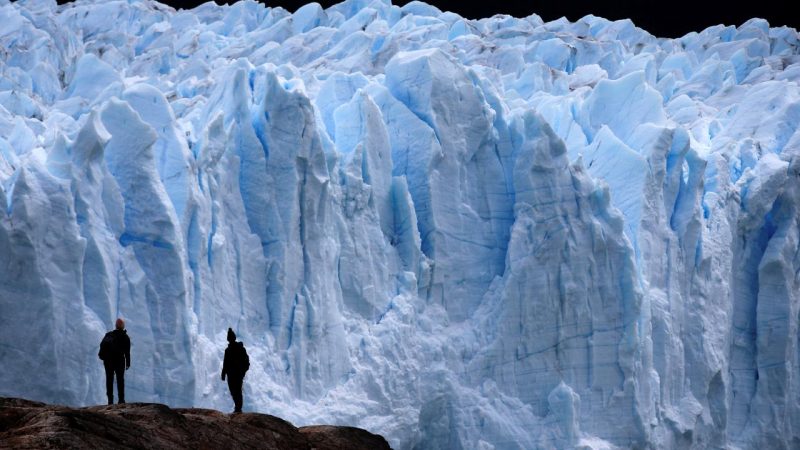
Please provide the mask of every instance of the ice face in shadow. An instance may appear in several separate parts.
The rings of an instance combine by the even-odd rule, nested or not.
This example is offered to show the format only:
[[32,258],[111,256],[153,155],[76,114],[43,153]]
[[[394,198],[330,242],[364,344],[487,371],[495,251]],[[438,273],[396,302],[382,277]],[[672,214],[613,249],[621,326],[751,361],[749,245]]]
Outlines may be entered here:
[[756,18],[737,27],[716,26],[676,39],[658,39],[631,23],[588,16],[574,22],[500,16],[472,21],[416,1],[400,7],[385,1],[349,0],[326,9],[311,3],[293,13],[250,1],[178,11],[151,1],[56,3],[50,0],[0,2],[0,261],[0,394],[75,405],[103,403],[103,367],[95,357],[101,337],[117,316],[125,317],[133,344],[127,399],[230,410],[227,388],[218,379],[228,326],[246,343],[252,364],[245,383],[245,408],[283,416],[300,425],[324,422],[358,426],[386,436],[394,448],[797,448],[800,444],[800,65],[800,36]]

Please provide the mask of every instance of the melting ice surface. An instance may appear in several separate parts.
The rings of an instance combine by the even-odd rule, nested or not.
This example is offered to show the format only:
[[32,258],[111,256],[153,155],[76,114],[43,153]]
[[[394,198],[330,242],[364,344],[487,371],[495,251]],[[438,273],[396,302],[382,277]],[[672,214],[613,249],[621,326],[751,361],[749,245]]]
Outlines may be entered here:
[[60,6],[49,0],[0,3],[0,394],[78,405],[103,403],[105,386],[96,346],[117,315],[126,318],[134,349],[127,384],[129,399],[230,410],[233,406],[219,375],[227,326],[236,329],[252,356],[245,387],[245,409],[283,416],[297,424],[330,423],[358,426],[383,435],[398,449],[635,448],[800,448],[800,64],[798,32],[754,19],[738,27],[717,26],[676,39],[659,39],[627,22],[588,16],[574,23],[502,16],[470,21],[417,1],[400,8],[382,0],[349,0],[324,10],[312,2],[294,13],[249,2],[179,11],[151,1],[82,1]]

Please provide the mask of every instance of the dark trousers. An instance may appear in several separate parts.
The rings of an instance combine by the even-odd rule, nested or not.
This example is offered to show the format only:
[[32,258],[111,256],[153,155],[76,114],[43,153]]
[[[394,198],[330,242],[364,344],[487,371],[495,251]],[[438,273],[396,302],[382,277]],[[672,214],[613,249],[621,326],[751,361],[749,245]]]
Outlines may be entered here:
[[233,399],[235,407],[235,412],[242,412],[243,396],[242,392],[243,384],[243,376],[233,376],[229,375],[227,378],[227,381],[231,395]]
[[125,365],[124,360],[120,361],[104,361],[104,365],[106,377],[106,391],[108,400],[108,404],[113,404],[113,390],[114,376],[116,376],[119,403],[125,403],[124,386],[124,381]]

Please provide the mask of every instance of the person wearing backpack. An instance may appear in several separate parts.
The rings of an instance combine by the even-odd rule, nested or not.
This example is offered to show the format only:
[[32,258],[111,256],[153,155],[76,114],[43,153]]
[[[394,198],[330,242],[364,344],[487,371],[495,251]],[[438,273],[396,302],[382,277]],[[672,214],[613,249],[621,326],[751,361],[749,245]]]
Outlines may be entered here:
[[235,405],[234,413],[242,413],[243,397],[242,391],[243,385],[243,380],[246,372],[249,368],[249,358],[242,342],[237,342],[235,333],[230,327],[227,332],[227,336],[228,346],[225,351],[221,377],[223,381],[227,378],[228,386]]
[[113,388],[114,376],[116,376],[119,404],[125,403],[124,386],[124,371],[130,368],[130,339],[127,334],[124,321],[119,317],[115,324],[115,330],[106,333],[100,345],[99,358],[103,360],[106,378],[106,391],[109,405],[113,405]]

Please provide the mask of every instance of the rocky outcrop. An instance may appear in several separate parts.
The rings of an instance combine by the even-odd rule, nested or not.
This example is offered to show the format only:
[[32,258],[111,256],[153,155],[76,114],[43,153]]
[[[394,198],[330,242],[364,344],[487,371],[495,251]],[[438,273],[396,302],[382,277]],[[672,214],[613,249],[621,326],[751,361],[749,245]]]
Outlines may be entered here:
[[234,449],[258,448],[263,449],[315,449],[319,450],[360,449],[370,450],[389,449],[387,441],[382,437],[357,428],[330,426],[314,426],[298,428],[278,417],[257,413],[225,414],[215,410],[195,408],[170,408],[164,404],[141,403],[80,408],[57,406],[15,398],[0,398],[0,448],[33,448],[110,449],[133,448],[166,449],[186,448],[201,449],[221,448]]

